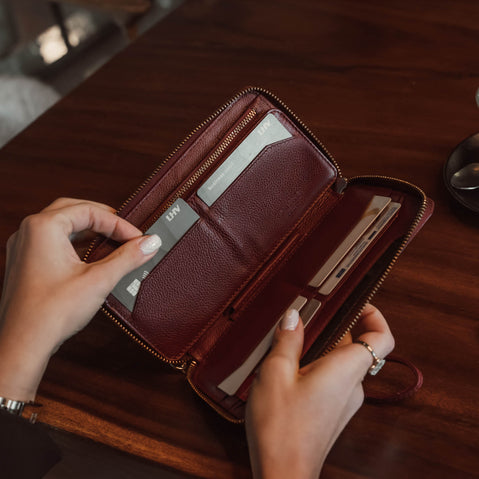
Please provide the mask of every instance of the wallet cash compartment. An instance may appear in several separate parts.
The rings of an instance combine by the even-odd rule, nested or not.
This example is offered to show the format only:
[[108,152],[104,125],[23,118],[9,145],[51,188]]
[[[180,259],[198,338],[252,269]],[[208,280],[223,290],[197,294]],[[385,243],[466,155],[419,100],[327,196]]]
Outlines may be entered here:
[[[406,185],[397,184],[393,181],[383,180],[383,185],[372,186],[358,183],[351,185],[327,217],[323,219],[298,248],[284,258],[275,271],[243,308],[228,329],[224,331],[220,340],[206,351],[190,374],[190,380],[195,383],[197,389],[209,398],[213,398],[228,411],[235,410],[239,419],[244,413],[244,404],[255,370],[232,397],[217,387],[224,379],[241,365],[290,305],[301,295],[308,300],[317,299],[321,304],[305,331],[303,354],[308,362],[321,355],[341,336],[345,318],[357,309],[377,283],[393,259],[410,227],[412,214],[417,211],[423,199]],[[374,242],[341,286],[326,297],[307,284],[317,268],[323,264],[339,239],[346,234],[348,221],[338,225],[334,218],[339,211],[361,207],[372,194],[390,195],[393,200],[402,203],[397,216]],[[269,320],[259,322],[256,318],[267,318]]]

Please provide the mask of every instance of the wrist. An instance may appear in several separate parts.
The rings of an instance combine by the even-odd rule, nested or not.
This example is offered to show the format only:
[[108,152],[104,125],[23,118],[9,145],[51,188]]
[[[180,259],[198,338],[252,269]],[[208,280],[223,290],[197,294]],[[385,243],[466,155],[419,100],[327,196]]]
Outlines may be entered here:
[[13,337],[2,331],[0,334],[0,396],[13,400],[26,402],[31,401],[35,398],[36,392],[45,370],[47,366],[50,355],[48,351],[44,351],[20,337]]
[[318,479],[321,471],[324,460],[316,461],[314,465],[304,457],[299,457],[294,458],[290,456],[284,456],[280,459],[271,457],[269,460],[264,458],[257,463],[252,462],[253,479],[288,479],[292,478],[305,479]]

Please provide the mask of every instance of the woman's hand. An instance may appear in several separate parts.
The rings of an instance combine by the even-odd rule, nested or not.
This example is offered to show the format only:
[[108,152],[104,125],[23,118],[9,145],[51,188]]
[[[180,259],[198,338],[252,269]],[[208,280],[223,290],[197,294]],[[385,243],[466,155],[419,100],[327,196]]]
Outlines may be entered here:
[[[19,229],[8,241],[5,278],[0,307],[0,396],[23,401],[32,400],[50,357],[65,340],[86,326],[112,289],[122,277],[150,259],[161,245],[156,235],[143,237],[142,232],[125,220],[115,215],[113,209],[103,204],[80,200],[63,198],[57,200],[39,213],[25,218]],[[86,231],[100,233],[114,240],[125,243],[107,257],[98,262],[89,264],[82,262],[71,243],[71,239],[77,234]]]
[[[299,370],[299,363],[303,342],[303,325],[296,311],[290,309],[283,319],[277,331],[272,349],[263,363],[248,400],[246,416],[246,428],[254,478],[318,478],[325,458],[340,433],[362,404],[364,397],[362,381],[372,363],[372,355],[363,345],[352,343],[351,336],[345,338],[337,349]],[[376,308],[368,304],[363,311],[361,320],[356,329],[357,338],[368,343],[381,359],[391,352],[394,346],[394,340],[383,316]]]

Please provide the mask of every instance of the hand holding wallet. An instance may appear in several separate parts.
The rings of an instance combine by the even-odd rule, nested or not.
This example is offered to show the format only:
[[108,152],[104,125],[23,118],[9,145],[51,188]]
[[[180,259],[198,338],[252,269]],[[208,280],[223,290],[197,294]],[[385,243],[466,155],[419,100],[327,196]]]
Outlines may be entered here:
[[[271,337],[283,313],[290,307],[299,309],[305,324],[304,363],[330,351],[355,324],[363,307],[377,291],[399,255],[432,213],[433,204],[419,188],[407,182],[382,176],[364,176],[346,180],[329,152],[307,127],[273,94],[258,88],[249,88],[239,93],[194,130],[119,209],[118,214],[145,232],[158,234],[162,242],[160,252],[146,265],[123,278],[107,299],[103,309],[128,335],[160,359],[184,371],[193,389],[220,414],[235,422],[244,418],[244,406],[255,371],[271,344]],[[97,239],[85,258],[95,262],[118,246],[110,240]]]

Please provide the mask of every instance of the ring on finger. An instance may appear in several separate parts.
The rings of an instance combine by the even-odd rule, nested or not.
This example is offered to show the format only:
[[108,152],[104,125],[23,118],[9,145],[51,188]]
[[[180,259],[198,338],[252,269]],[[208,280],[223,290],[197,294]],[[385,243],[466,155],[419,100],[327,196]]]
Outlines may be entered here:
[[373,358],[373,362],[368,371],[369,374],[374,376],[375,375],[379,372],[386,362],[385,359],[379,358],[373,349],[369,344],[364,341],[360,340],[354,340],[353,343],[361,344],[363,346],[370,352]]

